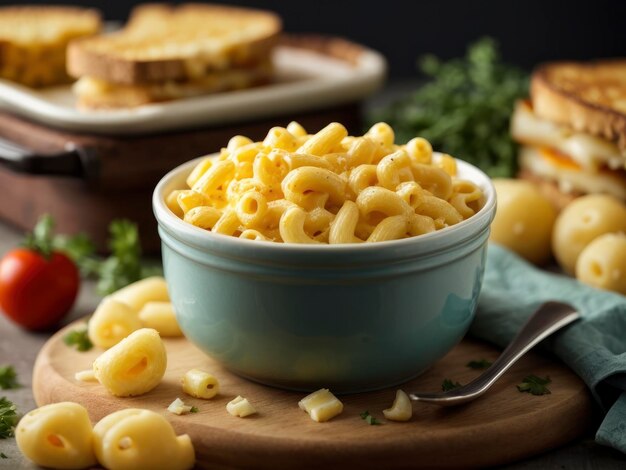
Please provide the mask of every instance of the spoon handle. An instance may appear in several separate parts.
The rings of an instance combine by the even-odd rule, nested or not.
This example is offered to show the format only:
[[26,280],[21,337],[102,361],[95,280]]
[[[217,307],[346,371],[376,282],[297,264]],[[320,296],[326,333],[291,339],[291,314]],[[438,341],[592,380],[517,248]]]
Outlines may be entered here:
[[466,385],[444,393],[413,393],[409,395],[412,400],[444,406],[453,406],[468,402],[482,395],[520,358],[533,347],[544,339],[563,327],[580,318],[580,314],[572,306],[559,302],[550,301],[543,304],[527,321],[512,341],[494,363],[480,376]]

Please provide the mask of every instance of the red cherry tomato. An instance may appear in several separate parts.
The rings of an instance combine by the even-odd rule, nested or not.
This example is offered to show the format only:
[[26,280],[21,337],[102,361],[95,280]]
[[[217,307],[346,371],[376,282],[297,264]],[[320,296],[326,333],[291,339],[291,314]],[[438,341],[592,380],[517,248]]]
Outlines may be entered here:
[[36,330],[45,329],[58,323],[63,316],[68,313],[75,301],[79,286],[79,275],[76,265],[65,254],[54,252],[47,258],[35,251],[22,248],[9,251],[0,262],[0,307],[5,314],[16,323],[28,329]]

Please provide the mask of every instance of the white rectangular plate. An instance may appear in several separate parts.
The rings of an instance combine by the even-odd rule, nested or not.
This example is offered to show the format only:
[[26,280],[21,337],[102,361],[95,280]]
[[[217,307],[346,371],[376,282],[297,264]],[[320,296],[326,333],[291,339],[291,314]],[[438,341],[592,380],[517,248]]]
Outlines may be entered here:
[[274,60],[277,72],[277,79],[273,84],[245,90],[227,92],[182,99],[127,109],[87,111],[76,109],[74,96],[69,85],[38,90],[28,88],[0,78],[0,107],[52,127],[72,131],[105,134],[136,134],[212,125],[216,126],[285,114],[312,110],[356,101],[367,96],[380,87],[384,79],[386,64],[384,58],[377,52],[365,48],[354,63],[349,63],[312,50],[280,45],[275,51]]

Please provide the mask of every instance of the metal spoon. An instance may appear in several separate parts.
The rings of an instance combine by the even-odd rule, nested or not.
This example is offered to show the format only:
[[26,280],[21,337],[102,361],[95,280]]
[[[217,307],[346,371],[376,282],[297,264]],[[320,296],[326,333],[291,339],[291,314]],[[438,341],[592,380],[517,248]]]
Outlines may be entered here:
[[455,406],[469,402],[483,395],[513,364],[538,343],[558,330],[580,318],[580,314],[572,306],[559,302],[551,301],[543,304],[537,310],[527,321],[512,341],[494,363],[481,375],[466,385],[443,393],[426,393],[416,392],[409,395],[411,400],[443,406]]

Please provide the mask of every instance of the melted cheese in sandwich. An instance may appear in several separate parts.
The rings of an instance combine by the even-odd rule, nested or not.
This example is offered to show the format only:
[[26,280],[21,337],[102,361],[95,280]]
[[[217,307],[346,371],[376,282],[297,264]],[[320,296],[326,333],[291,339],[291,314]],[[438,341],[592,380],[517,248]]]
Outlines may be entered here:
[[626,202],[626,173],[622,170],[599,169],[593,172],[587,171],[579,164],[561,153],[548,148],[522,147],[520,151],[519,160],[520,168],[528,171],[540,177],[557,183],[561,192],[566,193],[599,193],[610,194]]
[[86,76],[79,79],[73,86],[74,91],[78,97],[79,105],[84,105],[91,108],[106,108],[131,107],[161,101],[190,97],[227,90],[234,90],[246,88],[269,81],[272,73],[272,67],[270,63],[265,63],[254,69],[238,69],[209,73],[195,79],[183,82],[171,81],[160,83],[133,85],[118,84]]
[[577,132],[552,122],[538,118],[534,113],[529,101],[519,101],[517,105],[511,120],[511,133],[514,139],[521,144],[542,147],[550,147],[569,157],[584,169],[593,172],[598,172],[603,166],[613,169],[626,168],[626,155],[622,155],[614,143],[585,133]]

